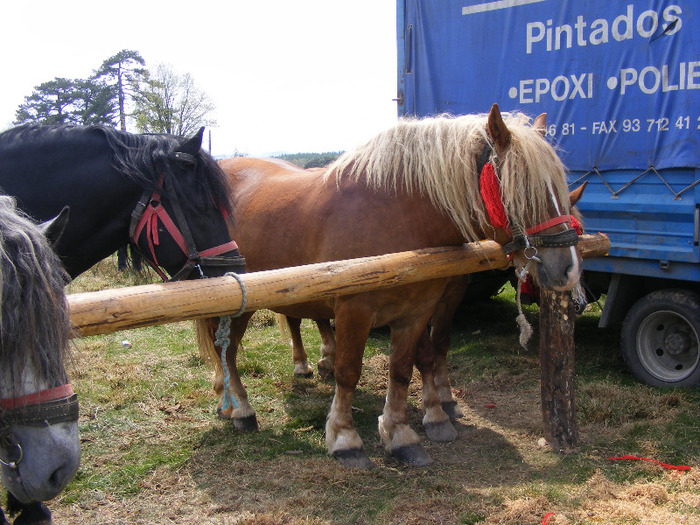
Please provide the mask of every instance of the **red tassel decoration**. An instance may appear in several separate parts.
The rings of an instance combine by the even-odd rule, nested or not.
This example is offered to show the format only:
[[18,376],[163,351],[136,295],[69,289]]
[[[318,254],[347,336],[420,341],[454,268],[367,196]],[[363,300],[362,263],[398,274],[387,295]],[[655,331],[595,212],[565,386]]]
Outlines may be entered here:
[[499,181],[496,175],[493,165],[489,162],[484,165],[480,177],[480,192],[485,204],[489,219],[494,228],[504,230],[508,229],[508,221],[503,204]]

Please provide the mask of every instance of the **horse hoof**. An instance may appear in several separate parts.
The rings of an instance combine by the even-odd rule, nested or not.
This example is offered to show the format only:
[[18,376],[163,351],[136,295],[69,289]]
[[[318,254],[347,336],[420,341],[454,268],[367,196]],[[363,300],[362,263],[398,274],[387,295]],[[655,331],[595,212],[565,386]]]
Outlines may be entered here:
[[308,378],[313,378],[313,371],[305,372],[296,372],[295,370],[294,375],[294,377],[301,378],[310,379]]
[[457,419],[463,417],[464,414],[455,401],[451,401],[447,402],[442,402],[441,404],[443,411],[447,414],[450,419]]
[[391,454],[397,459],[403,463],[406,463],[416,467],[424,467],[432,464],[434,462],[420,444],[414,444],[405,446],[399,447],[391,451]]
[[429,440],[435,442],[451,442],[457,440],[457,432],[449,420],[446,420],[442,422],[424,424],[425,431]]
[[351,468],[356,468],[369,470],[374,468],[374,465],[363,449],[348,449],[346,450],[340,450],[333,452],[334,458],[343,466]]
[[323,379],[324,380],[332,380],[334,377],[334,370],[332,369],[323,368],[319,367],[318,370],[319,377]]
[[224,412],[221,408],[217,408],[217,415],[219,419],[226,420],[230,420],[232,419],[231,414],[232,414],[232,410],[230,409]]
[[234,418],[233,421],[235,429],[239,431],[248,433],[250,432],[254,432],[259,430],[257,419],[255,414],[240,418]]

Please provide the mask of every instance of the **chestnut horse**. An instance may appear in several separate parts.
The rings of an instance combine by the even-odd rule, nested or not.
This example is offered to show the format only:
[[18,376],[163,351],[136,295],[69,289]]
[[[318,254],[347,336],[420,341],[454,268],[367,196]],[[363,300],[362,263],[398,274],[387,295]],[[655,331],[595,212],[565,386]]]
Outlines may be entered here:
[[[569,207],[564,167],[551,146],[542,137],[543,115],[533,125],[523,114],[501,116],[496,104],[488,115],[406,120],[342,157],[326,169],[301,170],[279,161],[244,158],[228,159],[219,163],[228,176],[231,205],[230,233],[237,239],[250,271],[254,271],[432,247],[455,245],[486,238],[497,240],[512,253],[514,266],[531,270],[542,287],[565,291],[575,286],[580,276],[580,258],[574,246],[578,238],[569,224]],[[425,328],[444,294],[449,278],[428,281],[279,308],[278,312],[294,318],[336,319],[335,394],[325,428],[328,451],[346,466],[371,468],[372,464],[352,423],[352,398],[361,373],[364,346],[372,327],[390,326],[392,350],[385,407],[379,419],[379,432],[386,449],[401,460],[420,466],[432,462],[407,420],[407,392],[414,362],[423,376],[423,422],[429,438],[440,441],[455,439],[456,434],[434,388],[432,350]],[[219,410],[221,417],[232,418],[237,428],[255,428],[258,424],[235,366],[237,350],[252,312],[231,321],[230,344],[223,369],[213,338],[215,321],[198,322],[200,350],[216,366],[215,391],[235,397],[232,408],[222,399]],[[224,392],[226,369],[230,373],[228,392]]]
[[[446,357],[449,350],[452,324],[456,312],[459,306],[465,299],[465,294],[469,286],[471,275],[454,276],[446,285],[446,291],[431,319],[429,333],[434,355],[434,381],[444,410],[453,420],[463,415],[452,395],[452,389],[448,374]],[[301,335],[301,319],[288,317],[278,313],[276,317],[283,336],[290,340],[293,353],[294,375],[300,377],[313,377],[313,370],[309,363]],[[317,364],[319,375],[325,378],[332,377],[334,372],[335,348],[335,336],[329,320],[314,319],[321,337],[320,358]],[[578,212],[574,207],[581,198],[589,181],[585,181],[581,186],[570,192],[569,197],[570,206],[580,224],[580,218]],[[581,288],[573,295],[576,301],[586,301]],[[585,302],[580,305],[585,307]]]

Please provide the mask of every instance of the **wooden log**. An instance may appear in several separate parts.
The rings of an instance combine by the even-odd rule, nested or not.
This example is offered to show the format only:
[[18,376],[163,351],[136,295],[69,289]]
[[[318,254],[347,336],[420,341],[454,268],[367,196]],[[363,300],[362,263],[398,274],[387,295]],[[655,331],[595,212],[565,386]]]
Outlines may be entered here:
[[[507,267],[509,263],[500,245],[492,241],[484,241],[456,247],[434,248],[340,261],[320,263],[290,268],[245,274],[239,276],[246,289],[247,303],[245,310],[271,309],[277,307],[401,285],[426,280]],[[74,294],[68,297],[72,324],[79,334],[85,336],[109,333],[121,330],[198,318],[211,317],[235,313],[241,308],[243,300],[241,285],[233,276],[199,280],[138,286],[126,288]],[[579,247],[586,256],[604,255],[609,249],[609,240],[602,234],[582,236]]]
[[540,353],[541,375],[541,407],[544,425],[545,440],[554,451],[560,453],[572,453],[578,443],[578,429],[575,411],[574,351],[574,324],[575,318],[574,305],[571,292],[563,292],[549,291],[542,289],[540,295]]

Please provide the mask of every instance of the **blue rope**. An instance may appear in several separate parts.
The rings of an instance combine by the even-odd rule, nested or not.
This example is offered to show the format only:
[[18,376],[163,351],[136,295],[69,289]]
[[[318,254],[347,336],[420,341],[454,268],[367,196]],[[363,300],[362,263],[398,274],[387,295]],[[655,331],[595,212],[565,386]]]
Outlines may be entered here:
[[234,278],[238,283],[241,289],[242,296],[241,305],[237,313],[233,314],[232,317],[240,317],[245,311],[247,307],[247,290],[243,281],[240,275],[234,272],[227,272],[224,276],[229,276]]
[[223,316],[220,317],[219,325],[215,337],[215,345],[220,347],[221,351],[221,361],[224,374],[224,390],[222,398],[222,411],[228,409],[232,406],[239,409],[239,405],[230,390],[230,373],[227,361],[227,350],[230,344],[230,331],[231,317],[239,317],[245,312],[247,305],[247,290],[242,280],[239,275],[233,272],[228,272],[224,276],[230,276],[235,278],[241,287],[242,295],[242,303],[240,309],[236,314]]
[[228,367],[226,354],[230,343],[229,335],[230,331],[231,316],[228,315],[220,317],[219,326],[216,332],[216,337],[215,344],[221,348],[221,361],[224,373],[224,390],[222,400],[222,411],[228,409],[233,405],[235,408],[239,408],[237,401],[230,391],[230,372]]

